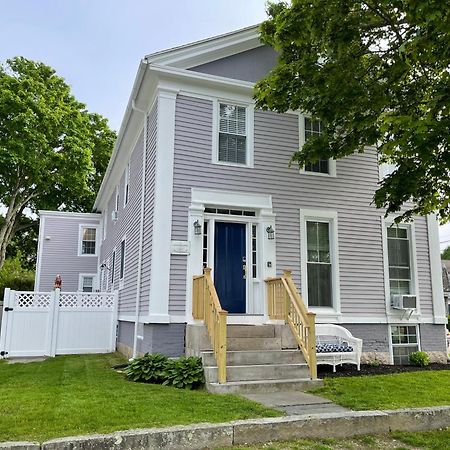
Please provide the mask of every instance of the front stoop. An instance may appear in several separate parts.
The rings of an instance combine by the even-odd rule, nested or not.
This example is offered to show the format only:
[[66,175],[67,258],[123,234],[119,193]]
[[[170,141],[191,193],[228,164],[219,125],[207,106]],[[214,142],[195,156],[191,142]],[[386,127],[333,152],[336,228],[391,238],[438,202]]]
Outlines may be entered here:
[[291,339],[282,325],[227,325],[227,383],[219,384],[217,377],[218,370],[213,352],[206,348],[198,353],[202,358],[205,373],[206,387],[209,392],[223,394],[228,393],[239,394],[265,392],[296,391],[302,391],[314,388],[322,385],[322,380],[310,380],[309,375],[309,369],[300,350],[296,348],[295,342]]

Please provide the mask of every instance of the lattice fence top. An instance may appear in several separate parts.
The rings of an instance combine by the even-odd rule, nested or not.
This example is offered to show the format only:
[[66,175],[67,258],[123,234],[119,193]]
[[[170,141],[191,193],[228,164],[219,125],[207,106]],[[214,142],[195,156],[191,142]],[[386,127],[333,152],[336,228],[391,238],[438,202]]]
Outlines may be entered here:
[[[94,309],[105,308],[110,309],[114,307],[114,293],[95,293],[70,292],[66,293],[60,293],[59,300],[59,308],[84,309]],[[55,292],[46,293],[28,292],[15,292],[14,301],[14,306],[19,309],[36,308],[44,309],[50,307],[52,301],[54,301]]]
[[14,304],[16,308],[48,308],[50,304],[51,298],[51,294],[49,293],[17,292],[15,295],[15,300]]
[[114,305],[114,294],[110,293],[61,293],[60,296],[59,306],[63,308],[112,308]]

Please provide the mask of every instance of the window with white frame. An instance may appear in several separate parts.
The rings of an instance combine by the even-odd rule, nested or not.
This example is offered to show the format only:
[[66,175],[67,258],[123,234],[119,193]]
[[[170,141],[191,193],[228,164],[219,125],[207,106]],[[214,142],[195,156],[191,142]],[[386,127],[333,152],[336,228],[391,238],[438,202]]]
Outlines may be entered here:
[[[311,119],[310,117],[300,116],[300,139],[301,143],[305,143],[309,139],[312,137],[319,136],[322,132],[322,125],[320,120],[316,119]],[[336,162],[331,159],[319,159],[318,161],[311,163],[306,163],[301,172],[320,174],[335,176],[336,169],[335,166]]]
[[306,220],[307,246],[307,274],[308,296],[308,305],[318,307],[333,307],[333,288],[332,261],[330,235],[330,221]]
[[393,361],[394,364],[409,364],[409,356],[410,354],[419,350],[419,343],[417,326],[413,325],[393,325],[391,328],[391,338]]
[[397,294],[413,294],[411,254],[411,245],[410,238],[411,228],[408,226],[402,226],[392,225],[387,227],[388,266],[389,274],[389,284],[391,297]]
[[247,165],[248,161],[247,110],[245,106],[234,105],[220,102],[219,107],[218,134],[218,153],[217,158],[219,162],[229,163],[243,165]]
[[79,286],[79,290],[83,292],[94,292],[95,284],[95,275],[93,274],[80,274]]
[[97,229],[94,227],[83,226],[81,229],[81,246],[80,250],[81,255],[96,255],[96,245]]
[[125,261],[125,250],[126,252],[125,238],[121,243],[121,249],[120,262],[120,266],[119,277],[121,281],[124,277]]
[[106,238],[107,232],[108,212],[108,209],[106,208],[104,212],[103,221],[103,240],[107,239]]
[[116,189],[116,193],[115,206],[115,211],[118,211],[119,210],[120,200],[119,192],[119,188],[117,185]]
[[125,170],[124,179],[124,206],[126,206],[129,200],[129,193],[130,173],[130,162],[128,162],[128,163]]
[[115,273],[116,254],[116,250],[115,249],[112,253],[111,272],[111,286],[114,287]]

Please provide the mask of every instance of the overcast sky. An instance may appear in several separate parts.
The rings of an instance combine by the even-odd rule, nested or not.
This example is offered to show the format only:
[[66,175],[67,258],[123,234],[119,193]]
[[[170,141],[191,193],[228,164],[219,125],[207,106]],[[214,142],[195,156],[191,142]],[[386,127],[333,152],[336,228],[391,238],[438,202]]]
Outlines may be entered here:
[[53,67],[71,86],[76,97],[87,104],[89,110],[106,116],[115,130],[119,128],[140,59],[150,53],[259,23],[265,18],[265,0],[0,0],[0,62],[17,55],[44,62]]
[[[77,99],[86,103],[90,111],[99,113],[108,118],[113,129],[119,129],[140,59],[147,54],[259,23],[265,19],[265,0],[0,0],[0,62],[17,55],[44,62],[52,67],[70,84]],[[450,226],[441,227],[441,242],[443,247],[450,245]]]

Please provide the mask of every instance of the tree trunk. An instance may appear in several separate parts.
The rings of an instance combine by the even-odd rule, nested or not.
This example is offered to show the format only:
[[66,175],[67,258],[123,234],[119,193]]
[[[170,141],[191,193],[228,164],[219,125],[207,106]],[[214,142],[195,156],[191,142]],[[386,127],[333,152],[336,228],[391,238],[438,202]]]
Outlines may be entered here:
[[33,196],[29,196],[19,200],[17,197],[16,193],[12,198],[9,205],[5,218],[5,222],[0,229],[0,271],[5,261],[7,248],[11,241],[14,234],[14,229],[18,219],[21,215],[27,204],[32,197]]

